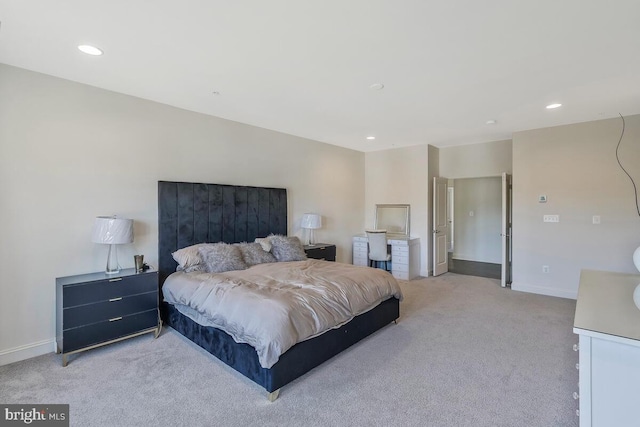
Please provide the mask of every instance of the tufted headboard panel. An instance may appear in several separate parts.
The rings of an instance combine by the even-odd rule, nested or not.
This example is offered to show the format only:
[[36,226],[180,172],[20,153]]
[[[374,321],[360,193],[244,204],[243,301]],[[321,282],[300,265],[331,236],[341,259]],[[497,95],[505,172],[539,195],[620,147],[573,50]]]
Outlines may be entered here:
[[168,275],[174,272],[177,266],[171,254],[178,249],[198,243],[209,242],[224,242],[228,243],[251,242],[257,237],[266,237],[269,233],[287,235],[287,189],[194,183],[158,181],[159,273],[161,287]]

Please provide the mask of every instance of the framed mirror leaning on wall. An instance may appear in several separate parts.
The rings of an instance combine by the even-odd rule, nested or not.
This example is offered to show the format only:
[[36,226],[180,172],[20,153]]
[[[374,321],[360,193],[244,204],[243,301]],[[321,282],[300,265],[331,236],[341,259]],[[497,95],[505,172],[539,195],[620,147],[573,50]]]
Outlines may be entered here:
[[375,229],[380,230],[385,229],[388,235],[402,237],[410,237],[410,204],[376,204],[375,221]]

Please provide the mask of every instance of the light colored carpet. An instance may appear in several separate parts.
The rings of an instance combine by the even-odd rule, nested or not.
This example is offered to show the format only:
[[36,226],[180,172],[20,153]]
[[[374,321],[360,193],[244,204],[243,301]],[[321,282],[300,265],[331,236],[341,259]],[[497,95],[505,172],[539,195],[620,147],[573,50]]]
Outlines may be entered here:
[[576,301],[523,293],[500,288],[497,280],[448,273],[443,276],[400,283],[405,294],[398,325],[391,324],[282,389],[279,399],[273,403],[267,402],[264,390],[168,328],[156,341],[149,335],[71,356],[68,367],[62,368],[60,355],[51,354],[0,367],[0,403],[69,403],[72,426],[144,426],[148,425],[205,426],[531,426],[578,426],[577,405],[571,394],[577,390],[578,374],[575,367],[579,356],[571,348],[578,339],[571,333]]

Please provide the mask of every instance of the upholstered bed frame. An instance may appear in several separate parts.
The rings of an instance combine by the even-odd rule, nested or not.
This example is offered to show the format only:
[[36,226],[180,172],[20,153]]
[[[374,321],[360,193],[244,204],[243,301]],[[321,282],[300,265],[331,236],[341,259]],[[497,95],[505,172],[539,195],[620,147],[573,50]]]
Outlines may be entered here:
[[[161,301],[162,297],[162,286],[167,276],[175,271],[177,266],[171,255],[176,249],[203,242],[251,242],[257,237],[264,237],[270,234],[287,234],[287,189],[159,181],[158,187],[159,241],[159,266]],[[202,326],[182,314],[169,304],[161,302],[161,311],[164,322],[239,372],[266,389],[270,400],[277,398],[280,388],[399,317],[399,300],[391,298],[339,328],[297,344],[282,355],[277,363],[269,369],[261,368],[255,349],[249,345],[236,343],[230,335],[216,328]]]

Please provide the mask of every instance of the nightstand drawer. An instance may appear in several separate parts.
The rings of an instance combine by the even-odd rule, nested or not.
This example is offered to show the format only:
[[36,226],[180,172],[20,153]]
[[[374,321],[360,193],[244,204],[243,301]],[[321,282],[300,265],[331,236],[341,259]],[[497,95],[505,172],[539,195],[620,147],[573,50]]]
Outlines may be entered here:
[[63,307],[65,308],[109,300],[115,298],[155,291],[157,290],[158,283],[157,274],[149,273],[146,274],[134,275],[124,278],[120,277],[93,282],[71,285],[64,286]]
[[158,313],[156,309],[127,316],[113,318],[111,322],[109,320],[64,331],[64,339],[63,344],[65,353],[77,350],[86,347],[116,339],[147,329],[158,327]]
[[330,261],[336,261],[336,246],[327,244],[318,244],[314,246],[308,245],[304,247],[305,252],[308,258],[314,259],[318,259]]
[[158,301],[158,293],[155,291],[132,296],[116,297],[107,301],[68,308],[63,310],[63,330],[77,327],[111,319],[117,317],[123,317],[132,314],[155,309],[157,308]]

